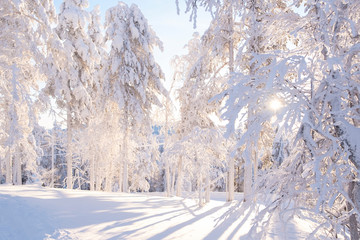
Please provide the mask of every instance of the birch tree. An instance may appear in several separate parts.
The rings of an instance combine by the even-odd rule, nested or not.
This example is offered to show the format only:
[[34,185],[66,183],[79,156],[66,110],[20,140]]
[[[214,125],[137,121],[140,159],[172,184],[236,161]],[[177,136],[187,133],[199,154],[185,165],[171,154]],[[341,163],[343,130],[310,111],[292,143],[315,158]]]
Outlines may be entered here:
[[[311,159],[306,165],[306,180],[314,183],[310,191],[317,200],[316,209],[330,208],[324,215],[324,221],[331,226],[330,232],[334,231],[333,236],[337,234],[341,235],[346,234],[339,231],[337,227],[340,223],[336,221],[343,216],[348,219],[351,239],[359,239],[358,225],[359,217],[359,185],[353,180],[358,175],[359,169],[358,139],[353,135],[359,133],[359,127],[357,119],[359,114],[357,93],[358,85],[358,77],[356,73],[359,62],[359,28],[355,23],[359,18],[359,13],[354,9],[359,9],[359,1],[344,3],[340,1],[329,2],[325,1],[306,2],[307,10],[307,24],[313,26],[312,38],[306,38],[306,33],[304,37],[304,51],[314,51],[309,57],[312,61],[308,64],[308,68],[311,73],[310,89],[311,107],[307,109],[299,133]],[[343,213],[333,199],[335,194],[338,200],[344,199],[347,203],[347,210]],[[325,149],[329,152],[325,155],[321,154]],[[343,191],[344,186],[347,186],[347,192]],[[336,176],[330,173],[336,171]],[[324,168],[328,171],[324,175]],[[330,216],[335,213],[336,217]],[[312,168],[307,167],[312,164]],[[308,45],[311,41],[312,46]]]
[[[299,17],[287,8],[280,8],[278,19],[268,22],[265,29],[272,30],[271,35],[263,34],[265,45],[263,54],[253,54],[250,62],[256,70],[256,75],[252,75],[250,71],[237,75],[238,82],[227,93],[229,97],[226,115],[233,125],[229,130],[234,132],[236,121],[238,109],[246,109],[246,97],[256,97],[258,110],[252,112],[255,121],[246,130],[243,136],[243,141],[247,141],[255,133],[259,131],[259,126],[267,121],[275,123],[277,128],[275,138],[280,138],[286,135],[292,149],[278,168],[273,168],[259,179],[257,190],[261,199],[268,203],[266,210],[260,212],[249,234],[256,238],[266,238],[266,233],[272,218],[292,209],[297,215],[310,217],[315,214],[322,219],[316,218],[319,224],[310,237],[325,238],[336,238],[350,233],[352,239],[358,239],[357,224],[357,186],[352,180],[357,174],[356,146],[358,141],[352,137],[358,132],[358,127],[353,119],[357,118],[356,101],[350,95],[356,84],[355,70],[358,64],[357,35],[358,28],[354,23],[359,16],[350,9],[357,9],[359,2],[345,3],[339,1],[306,1],[306,15],[298,22]],[[274,95],[283,101],[284,107],[275,114],[275,120],[271,120],[273,115],[266,104]],[[290,49],[286,50],[290,41],[294,46]],[[343,203],[346,203],[347,210],[343,212]],[[294,1],[295,6],[299,6],[301,1]],[[274,34],[274,29],[285,32]],[[345,229],[343,220],[349,222]],[[284,24],[292,28],[280,28]],[[276,36],[288,36],[283,40]],[[274,39],[276,48],[271,46]],[[292,215],[284,221],[290,220],[294,215]],[[241,100],[236,96],[245,96]],[[291,201],[291,206],[284,204]],[[258,233],[256,228],[263,229]],[[348,191],[343,191],[346,185]]]
[[[179,158],[177,165],[177,196],[181,196],[184,173],[184,166],[189,164],[193,166],[202,161],[207,171],[212,163],[211,158],[206,159],[202,158],[207,150],[207,142],[200,139],[211,139],[215,136],[212,132],[220,132],[213,120],[217,118],[219,106],[218,102],[208,102],[212,97],[220,92],[223,75],[219,73],[222,70],[217,65],[227,65],[222,62],[220,56],[211,56],[213,46],[205,45],[211,36],[207,33],[201,40],[198,33],[195,33],[187,45],[188,50],[188,54],[175,59],[176,71],[174,79],[184,81],[183,85],[178,92],[178,99],[180,103],[181,123],[177,126],[178,144],[182,145],[183,153]],[[198,169],[196,175],[199,194],[203,191],[202,185],[203,177],[207,181],[206,191],[210,192],[210,172]],[[219,140],[218,144],[223,145],[219,137],[212,140]],[[198,133],[203,134],[198,140]],[[196,141],[196,148],[188,142],[194,144]],[[198,196],[202,199],[202,194]],[[203,200],[200,200],[201,205]],[[204,175],[197,175],[201,173]]]
[[[211,83],[217,85],[218,91],[224,90],[227,80],[230,79],[234,72],[234,57],[241,39],[239,33],[236,29],[238,28],[234,22],[237,15],[240,4],[236,1],[212,1],[206,0],[197,2],[198,1],[186,1],[186,12],[191,12],[190,19],[194,21],[194,26],[196,26],[197,7],[202,6],[213,15],[213,19],[208,29],[202,38],[202,45],[204,46],[206,58],[202,59],[202,64],[206,65],[210,74],[208,77]],[[227,198],[228,202],[234,200],[234,158],[229,158],[227,182],[229,184],[227,188],[229,190]]]

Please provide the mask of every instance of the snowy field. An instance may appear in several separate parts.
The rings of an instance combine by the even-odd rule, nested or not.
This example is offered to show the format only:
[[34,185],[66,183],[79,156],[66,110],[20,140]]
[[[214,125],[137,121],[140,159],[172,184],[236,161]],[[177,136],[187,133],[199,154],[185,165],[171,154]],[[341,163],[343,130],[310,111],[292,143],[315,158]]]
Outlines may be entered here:
[[[147,194],[133,194],[96,192],[45,188],[35,185],[18,186],[0,185],[0,240],[73,239],[150,239],[154,240],[161,239],[248,239],[246,234],[250,228],[252,214],[239,211],[239,201],[235,201],[231,204],[224,201],[225,197],[223,193],[213,193],[211,202],[200,209],[196,200],[173,197],[169,198],[163,197],[163,193]],[[297,226],[301,226],[304,232],[304,224],[290,222],[281,228],[279,224],[274,224],[275,228],[269,239],[304,239],[304,234]],[[237,200],[241,199],[241,195],[237,195]]]

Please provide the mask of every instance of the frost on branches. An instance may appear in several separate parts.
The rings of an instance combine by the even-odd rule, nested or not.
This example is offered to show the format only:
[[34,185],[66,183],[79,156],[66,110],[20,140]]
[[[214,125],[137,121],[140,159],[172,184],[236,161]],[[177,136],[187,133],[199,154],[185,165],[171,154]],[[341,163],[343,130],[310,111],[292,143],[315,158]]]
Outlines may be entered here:
[[[239,144],[247,144],[251,138],[254,145],[259,146],[265,126],[272,126],[274,133],[274,142],[285,137],[291,148],[283,157],[281,165],[262,170],[259,165],[253,167],[261,170],[252,187],[257,193],[257,199],[266,202],[267,206],[258,216],[258,222],[251,228],[250,235],[265,238],[271,222],[278,214],[282,215],[292,209],[292,215],[286,215],[288,219],[298,216],[302,218],[311,218],[320,225],[314,230],[311,237],[322,238],[344,236],[349,232],[353,240],[358,238],[358,211],[359,197],[356,179],[359,171],[358,164],[358,137],[353,137],[359,133],[358,117],[358,49],[359,39],[355,22],[359,14],[352,9],[359,9],[359,2],[325,1],[294,1],[292,6],[298,6],[301,2],[305,4],[306,12],[304,16],[300,16],[286,5],[279,5],[278,12],[273,18],[268,4],[263,2],[257,8],[256,14],[253,19],[261,18],[257,25],[262,24],[263,28],[255,28],[258,36],[252,39],[250,30],[248,43],[253,43],[242,48],[238,59],[248,59],[248,67],[244,68],[246,62],[239,61],[240,65],[231,82],[231,87],[223,93],[228,97],[224,115],[229,121],[229,133],[234,132],[239,116],[247,120],[247,125],[243,130],[243,135]],[[268,104],[272,97],[279,99],[283,102],[282,108],[272,113]],[[259,8],[264,11],[258,16]],[[247,151],[248,156],[255,153]],[[261,225],[260,231],[255,230]],[[272,31],[269,35],[266,30]]]
[[[234,188],[245,191],[243,202],[239,203],[239,211],[251,211],[256,217],[246,237],[254,239],[268,239],[275,223],[283,227],[294,218],[302,218],[317,226],[307,238],[330,239],[359,239],[360,217],[360,185],[358,181],[360,166],[360,102],[359,89],[360,47],[359,36],[360,2],[356,0],[242,0],[184,0],[186,10],[196,26],[197,11],[202,7],[211,14],[213,18],[203,36],[195,33],[187,45],[188,54],[175,57],[174,86],[181,86],[177,91],[180,112],[179,121],[168,118],[177,114],[171,108],[170,99],[162,84],[164,75],[154,58],[154,48],[162,48],[162,44],[137,6],[129,6],[122,2],[107,10],[103,27],[99,7],[87,12],[88,0],[63,0],[57,16],[52,0],[11,0],[3,2],[0,8],[0,154],[0,183],[20,184],[38,179],[46,186],[104,191],[139,191],[166,190],[166,197],[175,194],[181,197],[184,190],[197,192],[200,207],[208,201],[211,190],[228,190],[227,201],[234,200]],[[37,124],[40,111],[58,116],[52,129],[44,129]],[[154,117],[153,106],[163,107],[162,98],[166,100],[165,124],[156,122],[160,117]],[[152,131],[154,127],[163,129],[159,134]]]
[[[359,187],[357,181],[359,170],[359,109],[358,86],[359,52],[358,1],[270,1],[242,1],[235,4],[230,1],[215,1],[185,1],[192,17],[196,17],[197,7],[202,6],[213,14],[214,19],[218,18],[224,6],[230,3],[234,10],[235,16],[233,20],[241,39],[235,45],[239,50],[235,59],[234,72],[230,80],[228,89],[214,99],[226,99],[223,117],[228,121],[227,136],[240,132],[238,144],[241,148],[240,154],[245,158],[245,198],[255,199],[265,203],[266,208],[259,213],[257,222],[250,230],[249,237],[266,239],[272,221],[278,216],[286,217],[285,222],[296,215],[302,218],[311,218],[319,224],[310,237],[323,238],[335,238],[348,235],[353,239],[358,239],[359,209]],[[282,107],[274,111],[269,104],[274,98],[281,102]],[[263,147],[270,148],[267,152],[273,152],[270,158],[260,154]],[[250,166],[249,172],[255,176],[247,175],[246,165]],[[255,206],[250,203],[244,206]],[[305,12],[300,8],[303,4]],[[291,210],[292,214],[284,214]]]
[[128,155],[131,148],[129,144],[130,131],[136,132],[143,125],[147,126],[148,131],[152,131],[149,122],[150,112],[152,105],[162,106],[157,96],[167,94],[160,80],[165,78],[159,66],[155,61],[152,52],[154,47],[158,47],[162,50],[162,44],[153,31],[148,25],[147,21],[137,6],[133,4],[129,8],[124,2],[119,2],[117,6],[111,8],[107,11],[105,24],[106,32],[106,40],[110,43],[111,47],[108,59],[106,79],[104,86],[104,91],[110,100],[116,102],[123,114],[122,124],[124,134],[121,146],[123,152],[122,161],[123,176],[122,187],[122,191],[128,191],[128,167],[129,159]]
[[[181,196],[184,178],[184,173],[194,173],[187,178],[195,179],[199,196],[199,204],[203,205],[203,197],[208,203],[210,189],[212,170],[221,176],[221,180],[225,178],[221,171],[226,165],[223,153],[226,152],[225,145],[225,139],[222,137],[221,130],[215,122],[218,117],[219,103],[214,101],[209,100],[221,91],[222,83],[224,80],[224,75],[220,73],[224,66],[220,53],[216,51],[212,52],[213,42],[207,38],[208,34],[201,40],[199,34],[195,33],[187,45],[188,50],[188,54],[174,59],[175,63],[177,67],[175,75],[175,79],[183,81],[183,85],[178,92],[178,98],[180,105],[181,121],[177,127],[178,143],[181,147],[180,148],[177,166],[177,195]],[[206,196],[203,196],[204,189]]]
[[5,179],[6,183],[21,184],[27,181],[31,181],[32,175],[35,171],[35,163],[37,155],[36,150],[35,141],[32,134],[32,129],[37,120],[37,109],[34,105],[34,101],[37,97],[38,81],[45,79],[42,63],[46,57],[46,41],[51,31],[50,26],[55,20],[55,13],[52,1],[43,0],[41,1],[7,1],[3,2],[0,11],[0,25],[2,30],[0,34],[0,87],[1,107],[2,117],[0,121],[1,127],[1,135],[2,155],[0,163],[0,170],[5,164]]

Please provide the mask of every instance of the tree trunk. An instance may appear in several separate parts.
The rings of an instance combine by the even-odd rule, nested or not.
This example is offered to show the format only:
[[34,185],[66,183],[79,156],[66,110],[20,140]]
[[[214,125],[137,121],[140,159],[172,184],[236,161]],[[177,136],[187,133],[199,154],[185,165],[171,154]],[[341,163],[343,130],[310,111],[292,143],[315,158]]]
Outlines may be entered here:
[[128,164],[125,160],[123,167],[123,192],[129,192],[128,181]]
[[119,187],[119,191],[122,192],[123,192],[123,163],[120,158],[120,162],[119,165],[120,163],[119,170],[120,173],[119,178],[119,183],[118,181]]
[[55,139],[56,137],[54,128],[53,127],[52,138],[51,136],[52,144],[51,165],[51,171],[52,169],[51,178],[51,182],[50,187],[54,187],[55,171],[54,167],[55,163],[54,165],[55,157],[55,149],[56,139]]
[[[359,240],[358,224],[357,223],[356,214],[352,214],[349,218],[349,224],[351,240]],[[355,183],[356,182],[352,181],[349,183],[348,190],[348,194],[351,200],[355,203],[356,201],[354,194]],[[347,210],[349,211],[353,209],[353,207],[348,201],[347,203]]]
[[13,180],[15,185],[20,185],[22,184],[21,171],[21,160],[17,151],[15,151],[14,155],[13,172]]
[[128,144],[127,146],[128,140],[128,119],[127,114],[126,112],[125,126],[125,130],[123,146],[124,147],[123,152],[124,156],[123,161],[123,180],[122,184],[123,184],[122,188],[123,192],[127,192],[129,191],[128,182]]
[[109,156],[106,162],[106,178],[105,187],[105,191],[110,192],[112,191],[113,181],[113,171],[112,166],[113,160],[112,156]]
[[207,171],[206,176],[206,184],[205,199],[206,203],[210,202],[210,171]]
[[[166,196],[170,198],[171,188],[170,169],[168,157],[165,160],[165,178]],[[164,142],[164,146],[165,150],[167,149],[168,145],[167,146],[168,138],[168,121],[169,103],[168,95],[166,98],[165,121],[165,131],[164,135],[165,137]],[[171,91],[173,84],[172,82],[169,93]]]
[[178,163],[178,171],[177,184],[176,182],[177,187],[176,192],[176,196],[181,197],[182,193],[183,174],[182,157],[181,155]]
[[[229,7],[228,23],[229,30],[228,28],[229,34],[229,77],[231,80],[234,70],[234,46],[233,37],[234,27],[233,10],[231,2],[229,1],[228,5]],[[230,157],[229,161],[228,172],[228,188],[227,201],[229,202],[234,200],[234,158]]]
[[200,171],[198,178],[198,185],[199,201],[199,207],[202,207],[203,205],[203,198],[202,183],[202,175]]
[[170,174],[170,170],[169,163],[168,159],[165,159],[165,173],[166,183],[165,181],[166,187],[166,197],[170,197],[171,196],[170,192],[171,194],[171,187]]
[[68,102],[67,111],[67,152],[66,156],[67,164],[67,189],[72,189],[73,187],[72,167],[72,125],[71,108],[69,103]]
[[178,169],[173,168],[175,169],[172,169],[172,171],[170,171],[171,184],[171,188],[170,189],[171,194],[175,194],[175,187],[176,171]]
[[[252,192],[252,163],[251,154],[251,150],[250,150],[248,155],[245,159],[244,168],[244,202],[250,200]],[[250,144],[254,145],[253,144],[252,141]]]
[[[165,160],[165,181],[166,193],[166,197],[170,197],[171,188],[170,171],[169,161],[167,157]],[[166,104],[167,104],[165,126],[165,137],[164,144],[165,150],[167,147],[168,129],[168,101],[167,99]]]
[[91,157],[90,155],[90,191],[94,191],[95,189],[95,156],[94,153]]
[[12,174],[10,173],[12,173],[11,169],[12,170],[11,162],[12,158],[11,149],[9,146],[8,149],[6,156],[6,182],[7,184],[11,184],[12,182]]
[[227,201],[230,202],[234,200],[234,158],[229,156],[229,166],[228,175],[228,179],[227,184],[228,182],[228,188]]
[[[332,112],[331,116],[333,120],[335,131],[334,137],[338,138],[341,142],[343,146],[346,146],[346,150],[349,154],[349,160],[353,163],[358,171],[360,168],[360,158],[358,155],[356,150],[358,146],[348,138],[350,132],[356,132],[357,128],[354,126],[350,125],[344,117],[339,117],[336,113],[341,112],[341,104],[339,98],[333,98],[329,103]],[[356,181],[350,181],[348,188],[348,195],[351,200],[356,206],[352,206],[348,201],[347,204],[348,212],[353,208],[359,208],[359,198],[358,200],[359,192],[359,188],[355,188],[356,184]],[[349,218],[349,226],[350,230],[351,240],[359,240],[359,236],[357,219],[355,214],[352,214]],[[336,90],[330,89],[330,93],[337,94]]]
[[99,171],[99,149],[97,148],[98,151],[95,154],[96,159],[95,160],[95,167],[97,170],[95,174],[96,175],[95,186],[96,191],[101,191],[102,174],[102,171]]
[[253,171],[254,176],[253,174],[253,185],[252,190],[253,196],[253,200],[256,201],[256,193],[257,185],[258,169],[258,158],[256,150],[254,150],[254,156],[253,154],[254,158]]

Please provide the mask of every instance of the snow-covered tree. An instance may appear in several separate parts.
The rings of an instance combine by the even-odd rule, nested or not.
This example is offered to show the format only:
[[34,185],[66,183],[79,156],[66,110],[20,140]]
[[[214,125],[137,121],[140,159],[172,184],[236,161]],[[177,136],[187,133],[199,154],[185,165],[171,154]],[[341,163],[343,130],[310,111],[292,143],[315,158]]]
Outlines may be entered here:
[[[266,122],[272,124],[275,130],[275,141],[287,142],[292,147],[288,154],[284,154],[281,165],[272,168],[259,178],[256,185],[258,197],[269,204],[260,214],[250,233],[256,233],[260,224],[262,230],[256,238],[266,237],[266,229],[274,216],[279,213],[283,213],[291,208],[295,214],[306,216],[317,215],[320,226],[314,231],[312,236],[323,237],[319,229],[324,227],[328,229],[327,236],[336,237],[350,231],[353,239],[357,239],[357,220],[358,216],[357,201],[357,185],[353,180],[358,174],[356,148],[358,140],[353,137],[359,131],[356,124],[357,112],[356,108],[357,100],[350,93],[356,90],[358,58],[357,44],[358,28],[354,22],[358,20],[358,13],[352,10],[359,7],[359,2],[325,1],[305,1],[306,11],[304,16],[300,18],[293,10],[300,5],[301,1],[294,1],[291,9],[284,5],[277,7],[277,18],[268,18],[275,8],[266,9],[263,1],[256,9],[264,9],[257,24],[265,24],[260,28],[255,28],[261,35],[253,40],[257,49],[252,50],[248,45],[244,50],[245,60],[239,66],[240,72],[233,77],[234,85],[225,93],[229,98],[225,115],[229,121],[229,132],[235,131],[239,115],[247,120],[248,125],[243,134],[241,144],[248,144],[249,139],[255,139],[254,143],[257,147]],[[268,104],[274,98],[281,99],[283,107],[275,112],[271,110]],[[348,230],[344,227],[344,221],[349,221]],[[343,211],[343,202],[347,202],[347,210]],[[249,149],[246,153],[249,155],[253,152]]]
[[64,0],[60,7],[59,20],[56,30],[57,36],[53,36],[50,42],[50,47],[51,55],[47,61],[50,78],[45,88],[44,92],[49,95],[56,98],[59,108],[66,109],[67,115],[67,142],[67,187],[71,189],[73,183],[72,178],[73,172],[72,163],[73,152],[72,148],[73,138],[73,129],[80,124],[86,124],[90,117],[93,110],[93,103],[92,98],[97,86],[94,81],[93,72],[95,66],[100,61],[100,57],[97,51],[94,43],[87,33],[87,25],[91,19],[89,13],[84,10],[88,5],[87,0]]
[[[183,152],[183,156],[180,155],[177,165],[178,167],[177,171],[178,177],[176,182],[177,186],[176,194],[181,197],[184,173],[184,166],[188,163],[192,166],[194,161],[199,163],[204,153],[197,151],[204,148],[205,153],[206,143],[197,139],[200,132],[203,136],[200,137],[205,139],[210,138],[215,134],[210,134],[212,131],[219,132],[219,130],[214,122],[217,116],[219,105],[217,102],[208,102],[211,98],[220,92],[221,86],[221,82],[224,78],[220,72],[222,67],[218,68],[218,64],[227,65],[220,61],[220,57],[216,59],[217,56],[212,56],[212,46],[206,45],[208,40],[209,35],[205,35],[205,40],[200,39],[199,33],[195,33],[193,37],[187,45],[188,50],[188,54],[174,59],[176,66],[175,79],[178,81],[183,81],[183,85],[178,91],[178,98],[180,105],[181,121],[177,127],[178,143],[182,145]],[[205,173],[209,175],[210,171],[204,172],[204,176],[197,176],[199,181],[198,186],[201,192],[201,178],[205,177]],[[209,170],[211,163],[211,158],[208,158],[208,161],[203,162],[206,169]],[[219,141],[219,145],[223,144],[219,138],[215,138]],[[209,176],[206,176],[206,180],[211,180]],[[190,141],[191,143],[189,148],[186,147]],[[197,147],[193,146],[196,142]]]
[[[206,6],[208,10],[212,12],[214,16],[213,25],[209,28],[207,41],[211,43],[213,54],[222,59],[229,72],[227,76],[230,91],[225,91],[222,96],[227,100],[227,104],[224,108],[225,112],[224,118],[229,121],[227,135],[227,137],[237,133],[237,129],[241,124],[239,116],[240,111],[243,109],[247,116],[241,118],[243,122],[246,118],[247,123],[244,127],[254,129],[258,132],[248,135],[242,137],[247,143],[243,153],[245,161],[244,166],[245,170],[244,187],[245,199],[249,198],[252,192],[253,182],[253,171],[256,179],[256,173],[258,166],[258,158],[255,154],[255,146],[259,140],[260,135],[263,127],[255,126],[264,122],[260,119],[256,120],[259,116],[254,114],[259,105],[260,100],[258,96],[263,93],[259,90],[264,87],[262,81],[266,79],[266,69],[259,73],[259,68],[266,66],[271,62],[270,56],[266,56],[266,51],[285,49],[287,34],[285,31],[278,35],[270,35],[270,31],[265,27],[273,23],[277,17],[276,13],[280,12],[285,6],[281,1],[214,1],[200,1],[200,5]],[[229,200],[233,200],[233,194],[234,158],[229,158],[230,163],[229,171]],[[254,92],[246,95],[244,90],[233,89],[231,86],[236,85],[241,78],[241,87],[244,85]],[[242,146],[245,142],[238,142],[238,146]],[[242,78],[247,77],[245,85]],[[258,74],[263,80],[257,79]],[[290,10],[288,17],[292,17]],[[213,98],[216,100],[222,99],[220,98]],[[263,112],[259,109],[256,111]],[[192,1],[187,1],[188,4]]]
[[1,120],[4,131],[2,139],[2,146],[7,149],[6,158],[6,183],[22,184],[22,177],[26,180],[21,171],[35,164],[36,159],[35,142],[32,136],[31,132],[37,117],[37,111],[33,106],[33,101],[37,92],[39,80],[44,80],[42,64],[47,54],[47,41],[51,32],[50,26],[55,20],[55,10],[52,1],[45,0],[37,1],[7,1],[3,2],[0,11],[0,25],[2,29],[0,36],[0,93],[4,100],[1,107],[4,114]]
[[91,95],[93,99],[95,105],[95,109],[93,112],[93,117],[95,116],[104,109],[104,105],[106,100],[105,94],[103,90],[105,79],[104,77],[105,73],[105,68],[108,55],[105,44],[105,37],[103,33],[103,25],[101,21],[100,10],[100,6],[97,5],[91,12],[91,17],[90,21],[88,25],[88,34],[95,46],[95,49],[99,58],[94,63],[94,67],[90,70],[94,71],[92,73],[94,85],[94,90]]
[[140,9],[135,5],[127,6],[124,2],[119,2],[118,5],[107,10],[105,27],[106,29],[106,39],[111,45],[106,73],[106,82],[104,85],[105,92],[109,97],[110,100],[116,102],[123,113],[123,123],[124,138],[121,146],[123,153],[123,172],[122,191],[128,191],[128,150],[129,134],[130,130],[136,131],[138,125],[145,124],[151,132],[149,124],[149,115],[152,105],[161,105],[157,95],[166,93],[160,80],[164,77],[161,69],[155,61],[152,52],[154,47],[158,47],[162,48],[162,44],[148,24]]
[[159,166],[157,163],[159,159],[159,154],[158,145],[156,142],[156,136],[152,134],[150,136],[146,127],[142,130],[134,132],[135,134],[131,136],[133,146],[129,149],[133,149],[132,158],[133,160],[129,166],[129,179],[131,183],[129,189],[132,191],[150,191],[150,179],[152,178],[153,174],[157,172]]
[[[305,71],[309,74],[302,78],[307,79],[307,87],[302,94],[306,96],[304,104],[304,116],[301,120],[301,124],[297,136],[297,146],[302,146],[307,159],[295,158],[292,164],[301,161],[304,168],[300,169],[303,183],[312,188],[304,189],[304,194],[316,200],[316,205],[310,207],[311,211],[319,211],[323,217],[322,223],[329,226],[329,232],[333,231],[340,235],[346,235],[339,230],[344,223],[339,219],[345,219],[349,221],[348,228],[350,232],[351,239],[359,239],[358,223],[359,219],[359,187],[357,181],[353,181],[359,174],[359,158],[358,145],[359,124],[357,120],[359,116],[357,95],[359,78],[357,74],[359,63],[359,26],[355,24],[359,17],[359,13],[354,9],[359,9],[360,3],[356,1],[349,2],[337,1],[330,2],[324,1],[306,1],[307,10],[304,23],[313,27],[310,32],[304,30],[299,27],[297,32],[302,40],[301,46],[304,53],[312,53],[307,55]],[[338,204],[342,201],[346,201],[346,211],[341,210],[342,206]]]
[[[208,29],[202,37],[202,45],[205,50],[207,57],[202,60],[203,65],[206,66],[210,81],[216,84],[219,92],[225,88],[230,79],[232,79],[238,65],[236,57],[237,53],[242,51],[243,46],[248,44],[251,37],[246,35],[247,28],[253,23],[257,22],[248,15],[250,5],[257,1],[233,1],[229,0],[223,1],[213,1],[209,0],[197,1],[187,0],[186,3],[186,11],[191,13],[191,17],[196,23],[197,9],[200,5],[212,14],[213,19]],[[234,199],[234,158],[230,156],[228,171],[228,194],[227,198],[229,202]],[[251,160],[247,160],[245,166],[245,181],[246,185],[251,187],[252,171],[252,167]],[[246,186],[246,192],[252,191]],[[231,134],[235,134],[234,130]],[[251,10],[253,12],[257,11]]]
[[40,149],[39,159],[37,165],[37,172],[43,184],[43,185],[53,187],[64,187],[63,183],[66,176],[65,146],[66,138],[66,131],[60,127],[60,125],[55,122],[53,128],[46,130],[45,128],[38,125],[35,126],[32,133],[36,141],[38,148],[38,152]]
[[[156,124],[160,124],[159,131],[153,131],[159,134],[157,141],[158,144],[162,144],[160,149],[161,153],[160,158],[162,163],[164,167],[164,183],[166,195],[168,198],[171,194],[171,190],[172,186],[171,181],[171,176],[170,172],[172,167],[170,163],[171,155],[168,155],[168,149],[170,149],[174,142],[171,139],[172,131],[172,124],[176,124],[175,116],[175,111],[176,107],[173,102],[171,98],[173,95],[174,86],[176,82],[174,77],[168,91],[168,96],[163,96],[164,108],[159,108],[153,112],[153,121],[155,125],[156,130]],[[176,64],[176,60],[172,62]],[[162,170],[161,166],[159,170]]]
[[[99,168],[95,167],[101,165],[101,159],[98,151],[104,147],[109,147],[110,145],[105,146],[103,142],[99,141],[103,134],[107,132],[102,125],[106,122],[106,127],[109,122],[117,121],[117,118],[110,118],[109,121],[106,121],[106,111],[112,108],[105,107],[106,101],[106,96],[104,92],[105,72],[104,73],[108,54],[105,49],[105,37],[103,33],[103,25],[101,21],[100,10],[100,6],[96,5],[91,13],[91,18],[88,27],[88,33],[95,46],[95,49],[100,57],[100,61],[95,63],[92,74],[96,91],[93,91],[92,98],[94,106],[91,118],[88,124],[87,133],[84,133],[85,140],[83,141],[89,144],[84,146],[89,150],[84,152],[88,161],[89,169],[88,168],[90,190],[95,190],[95,186],[100,187],[100,183],[95,180],[102,177],[96,177],[100,175]],[[112,129],[108,131],[115,131]]]

